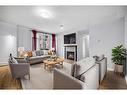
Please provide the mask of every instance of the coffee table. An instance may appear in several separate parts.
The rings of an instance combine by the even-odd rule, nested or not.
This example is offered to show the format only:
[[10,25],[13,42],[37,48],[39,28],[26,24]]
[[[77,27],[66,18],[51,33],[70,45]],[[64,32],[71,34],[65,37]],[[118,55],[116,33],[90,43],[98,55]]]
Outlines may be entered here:
[[51,72],[52,70],[55,66],[56,65],[60,65],[63,69],[63,63],[64,59],[65,58],[59,57],[55,60],[47,59],[43,61],[44,63],[44,69],[49,69]]

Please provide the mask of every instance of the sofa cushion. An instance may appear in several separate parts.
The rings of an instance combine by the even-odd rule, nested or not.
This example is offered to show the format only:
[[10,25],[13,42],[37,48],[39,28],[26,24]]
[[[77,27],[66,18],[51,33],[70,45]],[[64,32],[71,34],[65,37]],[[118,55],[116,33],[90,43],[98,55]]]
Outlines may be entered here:
[[42,50],[40,50],[40,56],[43,55],[44,55],[44,51]]
[[75,77],[80,80],[84,82],[85,80],[85,75],[84,77],[85,71],[86,73],[88,69],[90,69],[94,64],[95,66],[95,59],[91,57],[86,57],[88,58],[83,59],[72,65],[71,75],[74,77]]
[[34,59],[32,60],[37,59],[42,59],[47,57],[51,57],[48,55],[41,55],[43,56],[38,56],[30,57],[29,60],[31,60]]
[[40,56],[40,50],[37,50],[36,52],[36,56]]
[[78,74],[81,74],[86,71],[94,65],[95,65],[95,59],[92,57],[88,57],[86,58],[81,60],[76,63],[79,65],[80,65],[80,69],[78,70]]
[[48,50],[42,50],[44,51],[44,55],[48,55]]
[[32,60],[36,59],[40,59],[44,57],[41,56],[36,56],[28,58],[31,60],[34,59]]

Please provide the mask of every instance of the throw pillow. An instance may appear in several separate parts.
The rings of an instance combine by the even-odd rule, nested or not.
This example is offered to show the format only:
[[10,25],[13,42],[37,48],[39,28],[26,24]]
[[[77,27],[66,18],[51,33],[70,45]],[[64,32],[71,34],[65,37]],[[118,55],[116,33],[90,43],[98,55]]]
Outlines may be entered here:
[[81,75],[80,76],[79,70],[80,72],[80,65],[76,64],[73,64],[72,66],[71,75],[76,78],[84,82],[85,82],[85,76]]
[[44,54],[43,50],[40,50],[40,56],[43,55],[44,55]]
[[36,52],[36,56],[40,56],[40,50],[37,50]]
[[48,55],[48,50],[44,50],[44,55]]
[[12,60],[13,65],[14,64],[18,64],[17,60],[13,57]]
[[73,64],[72,66],[71,73],[73,77],[75,77],[79,75],[80,65],[76,64]]
[[28,51],[28,53],[27,51],[28,57],[32,57],[33,55],[32,56],[32,51]]
[[33,57],[37,56],[36,55],[36,52],[34,50],[32,53]]

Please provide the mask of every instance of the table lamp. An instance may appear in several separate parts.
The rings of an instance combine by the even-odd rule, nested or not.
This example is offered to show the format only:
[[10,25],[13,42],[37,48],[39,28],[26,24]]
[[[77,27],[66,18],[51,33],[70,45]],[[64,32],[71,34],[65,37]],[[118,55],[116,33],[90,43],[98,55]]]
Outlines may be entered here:
[[24,47],[18,47],[19,57],[24,57]]

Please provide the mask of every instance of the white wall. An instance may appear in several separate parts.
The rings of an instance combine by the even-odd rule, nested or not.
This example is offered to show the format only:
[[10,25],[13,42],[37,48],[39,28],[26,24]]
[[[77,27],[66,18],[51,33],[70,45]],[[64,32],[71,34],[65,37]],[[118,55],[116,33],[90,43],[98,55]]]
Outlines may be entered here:
[[118,45],[123,44],[124,44],[124,18],[121,18],[121,19],[114,21],[109,22],[111,23],[107,23],[99,25],[92,27],[91,26],[89,30],[90,34],[90,56],[97,55],[99,55],[103,54],[107,57],[108,67],[109,70],[113,70],[114,66],[114,65],[111,60],[112,48],[113,48]]
[[16,33],[17,29],[16,25],[10,24],[3,22],[0,21],[0,64],[8,63],[9,54],[12,53],[13,56],[17,56],[17,31]]
[[31,29],[23,26],[19,26],[18,24],[18,32],[17,30],[18,36],[18,46],[16,47],[25,47],[23,48],[27,51],[28,50],[32,50],[32,32],[30,31]]
[[[124,22],[125,26],[125,35],[124,38],[125,36],[124,42],[126,50],[127,48],[127,14],[125,17],[125,24]],[[126,68],[126,72],[125,70],[126,76],[125,74],[126,83],[127,83],[127,59],[126,61],[126,65],[123,66],[126,66],[126,67],[123,68]]]
[[[81,30],[83,31],[78,31],[77,34],[77,40],[76,38],[77,42],[77,60],[79,60],[83,59],[83,55],[89,56],[89,48],[86,47],[89,47],[89,43],[85,43],[88,42],[88,38],[85,42],[83,41],[84,35],[89,35],[89,31],[87,30]],[[83,48],[83,44],[85,44],[85,52],[82,51],[84,51]],[[84,53],[86,54],[83,54]]]
[[0,62],[1,64],[8,63],[9,54],[12,53],[12,55],[16,57],[17,55],[17,51],[18,47],[24,47],[26,51],[27,50],[32,50],[32,36],[31,36],[32,34],[29,28],[26,27],[13,24],[1,21],[0,22],[0,45],[1,43],[0,50]]
[[57,47],[57,54],[62,57],[64,57],[64,36],[63,38],[64,34],[62,32],[61,34],[57,34],[56,37],[57,40],[56,41],[57,46],[56,44]]

